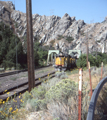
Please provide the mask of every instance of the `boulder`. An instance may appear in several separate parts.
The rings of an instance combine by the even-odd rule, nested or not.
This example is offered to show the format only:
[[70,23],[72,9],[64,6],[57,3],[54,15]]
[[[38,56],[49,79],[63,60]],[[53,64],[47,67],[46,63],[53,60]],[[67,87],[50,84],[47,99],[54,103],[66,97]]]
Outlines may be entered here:
[[10,1],[6,1],[7,5],[8,3],[9,8],[13,9],[14,11],[15,9],[15,5]]
[[78,25],[79,29],[81,29],[85,23],[84,24],[84,20],[78,20]]
[[71,17],[72,22],[76,20],[74,15],[73,17]]
[[21,15],[19,11],[15,11],[15,10],[11,13],[11,17],[15,22],[16,20],[16,22],[20,19]]
[[33,14],[32,16],[32,20],[33,18],[34,20],[40,15],[38,14]]
[[5,8],[0,2],[0,16],[4,13],[5,9]]
[[56,33],[60,35],[64,34],[67,29],[68,29],[71,24],[71,17],[66,13],[59,21],[56,27],[55,26]]

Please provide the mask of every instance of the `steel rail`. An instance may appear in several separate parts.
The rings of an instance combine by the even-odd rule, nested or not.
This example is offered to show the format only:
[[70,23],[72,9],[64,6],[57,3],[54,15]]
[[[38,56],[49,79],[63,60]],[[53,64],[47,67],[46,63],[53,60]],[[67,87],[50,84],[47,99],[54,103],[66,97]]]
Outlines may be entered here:
[[[21,72],[26,72],[27,70],[28,69],[24,69],[22,70],[18,70],[10,72],[2,73],[0,73],[0,77],[3,77],[11,75],[17,74]],[[43,66],[45,67],[41,67],[34,69],[37,70],[38,70],[42,68],[48,67],[50,66]]]
[[99,94],[103,86],[107,81],[107,77],[106,77],[102,79],[94,90],[93,94],[92,95],[89,107],[88,111],[87,118],[86,120],[94,120],[94,112],[97,100]]
[[[16,96],[20,93],[22,93],[26,91],[27,89],[28,91],[28,81],[24,82],[26,81],[23,82],[18,84],[19,85],[15,84],[14,86],[10,86],[9,88],[5,89],[5,88],[0,90],[0,100],[1,98],[4,102],[7,98],[8,97],[13,97],[14,96],[14,92],[17,92],[15,93],[16,95]],[[37,78],[35,78],[35,86],[37,86],[41,84],[43,80],[39,80],[40,77],[41,79],[47,77],[49,74],[51,79],[52,78],[55,77],[55,72],[53,72],[55,71],[51,72],[47,74],[45,74]],[[8,92],[10,92],[10,95],[7,95]],[[3,91],[7,90],[6,91],[6,92]]]
[[25,68],[24,70],[20,70],[9,72],[5,73],[1,73],[0,76],[1,77],[9,76],[10,75],[18,74],[18,73],[27,71]]

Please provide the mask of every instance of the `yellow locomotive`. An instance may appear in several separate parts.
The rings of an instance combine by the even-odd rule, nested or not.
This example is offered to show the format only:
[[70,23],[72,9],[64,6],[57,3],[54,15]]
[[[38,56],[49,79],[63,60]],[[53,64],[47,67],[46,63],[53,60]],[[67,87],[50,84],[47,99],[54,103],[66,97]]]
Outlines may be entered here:
[[67,54],[59,53],[61,54],[56,55],[55,59],[55,63],[54,66],[56,70],[61,71],[63,70],[64,71],[68,69],[72,68],[76,66],[76,58],[74,58]]
[[67,53],[65,54],[61,52],[58,50],[49,50],[48,55],[47,61],[47,65],[53,65],[55,69],[56,70],[60,71],[64,71],[68,69],[74,68],[76,65],[76,61],[79,57],[81,55],[81,51],[79,50],[69,50],[68,55]]

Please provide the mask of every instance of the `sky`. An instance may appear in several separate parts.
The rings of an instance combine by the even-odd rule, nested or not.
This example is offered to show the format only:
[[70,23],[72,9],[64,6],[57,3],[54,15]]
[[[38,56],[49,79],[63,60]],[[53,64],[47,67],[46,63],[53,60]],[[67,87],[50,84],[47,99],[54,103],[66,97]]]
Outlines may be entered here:
[[[32,0],[32,14],[46,15],[47,16],[56,15],[62,17],[63,17],[65,13],[68,13],[70,17],[75,16],[77,21],[78,20],[80,19],[83,20],[87,23],[91,23],[102,22],[105,18],[107,15],[107,0]],[[18,10],[22,12],[26,13],[26,0],[8,0],[11,1],[16,4],[15,5],[16,10]],[[9,1],[7,0],[0,0],[3,1]]]

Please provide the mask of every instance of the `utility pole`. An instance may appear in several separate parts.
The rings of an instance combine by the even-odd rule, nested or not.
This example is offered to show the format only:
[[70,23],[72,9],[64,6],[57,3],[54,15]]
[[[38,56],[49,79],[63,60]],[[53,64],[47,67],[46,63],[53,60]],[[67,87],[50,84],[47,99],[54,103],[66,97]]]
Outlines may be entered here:
[[87,50],[87,70],[88,68],[88,56],[89,52],[88,45],[88,29],[87,31],[87,44],[86,42]]
[[29,93],[33,87],[34,89],[35,83],[34,68],[34,62],[33,47],[33,36],[32,21],[32,7],[31,0],[26,0],[26,13],[27,27],[27,57],[28,71],[28,79]]

